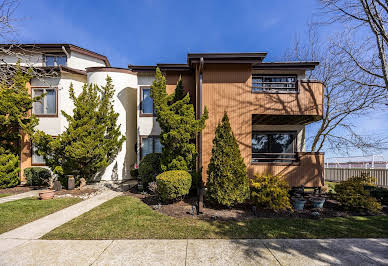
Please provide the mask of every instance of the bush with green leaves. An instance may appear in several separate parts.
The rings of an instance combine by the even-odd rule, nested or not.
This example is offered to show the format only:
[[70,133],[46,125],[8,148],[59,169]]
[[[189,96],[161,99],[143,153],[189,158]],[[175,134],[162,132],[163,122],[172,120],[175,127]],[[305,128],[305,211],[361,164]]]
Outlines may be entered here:
[[24,170],[24,174],[26,178],[27,184],[31,186],[45,186],[49,185],[49,182],[51,178],[51,173],[49,169],[41,167],[30,167],[25,169]]
[[240,150],[231,128],[227,114],[225,113],[216,130],[215,137],[213,141],[212,155],[209,163],[207,172],[208,176],[208,181],[206,185],[207,189],[206,196],[211,200],[219,204],[226,206],[230,206],[234,204],[244,202],[249,196],[249,184],[246,166],[240,153]]
[[139,176],[142,182],[144,187],[147,187],[150,182],[156,181],[156,176],[162,172],[160,162],[161,158],[161,154],[159,153],[153,153],[146,155],[141,161],[138,168]]
[[163,201],[167,201],[172,200],[181,199],[188,194],[190,189],[192,180],[191,175],[187,171],[181,170],[172,170],[163,173],[157,176],[156,179],[157,185],[157,189],[158,193]]
[[371,186],[373,179],[368,175],[363,173],[359,176],[352,177],[345,181],[338,183],[335,188],[336,192],[335,197],[345,209],[350,210],[365,210],[371,213],[378,213],[382,208],[381,204],[373,197],[371,196],[369,191],[364,188],[367,186]]
[[371,196],[375,198],[376,198],[376,200],[385,205],[388,205],[388,188],[379,187],[373,186],[365,186],[365,189],[369,191]]
[[134,168],[136,169],[131,169],[130,172],[131,177],[133,177],[138,178],[139,174],[139,172],[138,168]]
[[251,200],[256,206],[270,209],[276,211],[288,210],[292,210],[292,207],[290,203],[289,194],[290,187],[284,177],[278,176],[274,176],[270,174],[266,175],[258,175],[256,174],[253,179],[250,180],[251,186],[250,185],[251,195]]
[[20,170],[18,167],[19,162],[18,157],[10,153],[2,152],[1,151],[5,151],[4,150],[0,148],[0,183],[0,188],[8,188],[16,186],[19,184],[19,178],[18,173],[19,175]]

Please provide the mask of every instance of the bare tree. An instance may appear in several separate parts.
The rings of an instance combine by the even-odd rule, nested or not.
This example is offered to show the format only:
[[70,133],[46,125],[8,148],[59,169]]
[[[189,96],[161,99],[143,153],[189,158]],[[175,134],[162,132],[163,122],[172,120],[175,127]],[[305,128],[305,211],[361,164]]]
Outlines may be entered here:
[[383,87],[388,91],[388,70],[387,55],[388,35],[386,28],[388,21],[388,1],[378,0],[319,0],[322,4],[322,12],[324,16],[324,22],[329,23],[339,23],[346,26],[348,30],[347,35],[353,37],[344,42],[336,42],[337,51],[337,55],[346,58],[358,67],[358,69],[376,79],[376,87]]
[[339,152],[346,153],[354,149],[358,149],[364,152],[368,152],[386,148],[388,143],[386,138],[370,135],[361,135],[356,131],[352,122],[373,111],[378,107],[384,108],[388,98],[386,92],[379,86],[374,86],[379,83],[379,78],[373,75],[360,71],[358,67],[344,57],[338,56],[338,47],[333,44],[334,40],[322,41],[319,37],[314,27],[310,25],[309,30],[308,37],[304,43],[299,40],[295,41],[294,47],[288,50],[285,56],[286,60],[305,61],[319,61],[320,63],[314,70],[307,73],[307,79],[317,79],[323,82],[324,88],[324,107],[322,120],[315,122],[309,126],[309,132],[312,132],[311,137],[306,140],[312,151],[321,151],[329,149]]

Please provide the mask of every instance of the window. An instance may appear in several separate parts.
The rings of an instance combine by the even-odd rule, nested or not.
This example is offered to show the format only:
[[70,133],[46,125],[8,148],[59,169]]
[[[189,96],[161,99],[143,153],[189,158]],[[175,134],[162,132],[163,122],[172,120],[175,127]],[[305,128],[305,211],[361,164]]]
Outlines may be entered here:
[[149,88],[141,88],[141,114],[144,114],[153,115],[154,112],[153,107],[153,100],[151,97],[151,89]]
[[43,156],[39,155],[38,154],[35,146],[32,143],[32,151],[31,149],[32,155],[32,164],[35,165],[45,165],[45,162]]
[[296,130],[291,132],[252,132],[252,162],[288,162],[296,160],[296,151],[297,153],[296,144],[297,134]]
[[65,55],[45,55],[45,65],[48,66],[66,66],[67,58]]
[[296,75],[267,75],[253,74],[252,77],[252,92],[297,92],[296,79],[297,81]]
[[141,159],[148,154],[153,153],[161,153],[162,151],[162,146],[160,142],[160,137],[158,136],[150,136],[146,137],[141,137],[141,149],[140,153],[141,155]]
[[33,88],[33,97],[40,96],[43,94],[47,94],[39,101],[34,103],[33,106],[33,113],[37,115],[47,115],[56,116],[57,114],[57,89],[53,88]]

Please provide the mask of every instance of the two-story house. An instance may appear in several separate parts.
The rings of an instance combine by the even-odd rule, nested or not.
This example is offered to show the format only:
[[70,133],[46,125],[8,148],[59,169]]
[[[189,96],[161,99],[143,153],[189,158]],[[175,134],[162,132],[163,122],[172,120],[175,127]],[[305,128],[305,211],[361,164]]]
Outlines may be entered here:
[[[203,131],[197,141],[197,148],[199,152],[199,167],[203,167],[202,177],[205,183],[207,178],[207,167],[211,157],[212,141],[215,135],[215,130],[224,113],[228,113],[232,129],[237,140],[250,177],[256,173],[263,174],[284,175],[291,186],[310,186],[319,187],[323,185],[324,180],[323,171],[324,165],[322,153],[305,152],[305,126],[310,123],[321,119],[323,108],[323,87],[322,82],[304,79],[306,71],[314,69],[318,62],[262,62],[267,53],[209,53],[205,54],[187,54],[187,64],[160,64],[156,65],[166,74],[167,92],[170,93],[174,91],[177,80],[181,76],[186,90],[190,95],[199,117],[206,106],[209,112],[209,118]],[[156,66],[136,66],[130,65],[129,68],[138,74],[138,109],[137,113],[138,129],[138,162],[150,152],[160,152],[162,148],[159,139],[160,129],[156,121],[150,96],[150,90]]]

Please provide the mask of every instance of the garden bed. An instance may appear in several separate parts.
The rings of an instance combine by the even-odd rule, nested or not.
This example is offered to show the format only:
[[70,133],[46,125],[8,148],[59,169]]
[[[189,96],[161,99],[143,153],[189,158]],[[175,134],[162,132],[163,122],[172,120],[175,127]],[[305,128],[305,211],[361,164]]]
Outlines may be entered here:
[[85,188],[81,189],[67,190],[63,189],[55,192],[54,198],[61,198],[72,197],[76,197],[80,198],[85,199],[89,198],[97,194],[99,190],[96,188]]
[[26,186],[16,186],[16,187],[1,189],[0,190],[0,194],[9,194],[13,195],[27,192],[37,188]]

